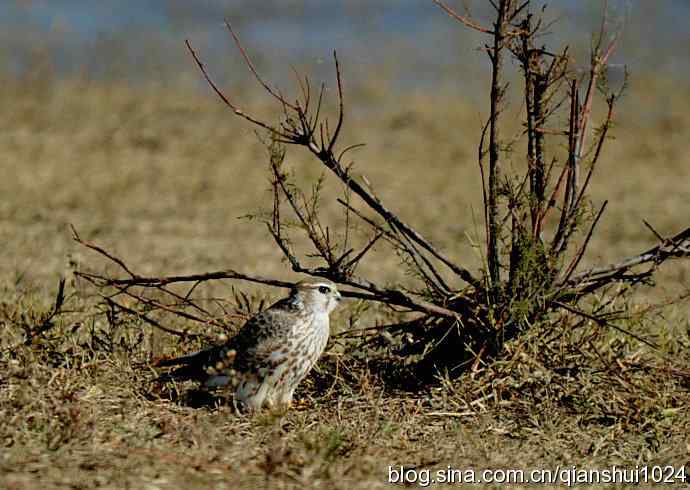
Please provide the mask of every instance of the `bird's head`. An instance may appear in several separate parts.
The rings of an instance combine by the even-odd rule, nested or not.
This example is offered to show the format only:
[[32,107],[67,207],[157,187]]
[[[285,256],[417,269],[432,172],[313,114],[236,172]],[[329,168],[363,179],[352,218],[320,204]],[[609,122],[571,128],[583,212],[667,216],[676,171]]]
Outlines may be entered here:
[[303,304],[317,311],[329,313],[335,309],[341,299],[341,295],[338,291],[334,283],[325,279],[308,279],[296,283],[293,287],[292,294],[299,297]]

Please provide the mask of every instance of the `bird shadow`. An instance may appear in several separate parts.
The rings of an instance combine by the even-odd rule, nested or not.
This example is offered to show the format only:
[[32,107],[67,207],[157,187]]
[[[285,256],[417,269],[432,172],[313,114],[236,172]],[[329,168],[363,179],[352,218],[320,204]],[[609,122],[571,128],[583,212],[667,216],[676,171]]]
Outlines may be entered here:
[[179,405],[197,409],[202,408],[215,409],[222,406],[232,406],[232,401],[222,394],[198,388],[183,389],[182,387],[175,386],[171,386],[167,384],[158,384],[147,394],[147,398],[152,399],[165,400]]
[[182,394],[178,401],[179,404],[193,408],[216,408],[227,405],[231,405],[227,398],[206,390],[198,389],[190,389]]

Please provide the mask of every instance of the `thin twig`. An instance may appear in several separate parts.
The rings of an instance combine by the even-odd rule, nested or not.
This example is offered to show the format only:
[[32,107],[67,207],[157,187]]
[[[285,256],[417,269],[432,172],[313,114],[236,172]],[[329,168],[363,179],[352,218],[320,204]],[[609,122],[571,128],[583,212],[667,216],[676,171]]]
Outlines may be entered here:
[[439,0],[431,0],[447,13],[451,17],[460,22],[466,26],[483,33],[493,35],[493,31],[492,30],[482,26],[467,16],[463,16],[459,14],[445,4]]
[[266,82],[262,78],[258,73],[258,72],[243,46],[239,38],[234,31],[230,23],[226,19],[225,24],[231,35],[240,53],[248,67],[256,79],[262,86],[265,90],[282,104],[294,111],[298,111],[298,106],[290,103],[280,94],[275,90]]
[[608,326],[624,334],[629,336],[650,347],[653,349],[658,350],[658,345],[655,344],[611,322],[600,317],[594,316],[571,305],[566,304],[559,301],[552,301],[555,305],[570,312],[588,319],[602,326]]
[[567,269],[565,276],[562,282],[567,283],[570,277],[579,264],[581,260],[593,234],[593,232],[601,217],[609,201],[604,201],[604,202],[592,223],[586,236],[585,239],[580,247],[571,263]]

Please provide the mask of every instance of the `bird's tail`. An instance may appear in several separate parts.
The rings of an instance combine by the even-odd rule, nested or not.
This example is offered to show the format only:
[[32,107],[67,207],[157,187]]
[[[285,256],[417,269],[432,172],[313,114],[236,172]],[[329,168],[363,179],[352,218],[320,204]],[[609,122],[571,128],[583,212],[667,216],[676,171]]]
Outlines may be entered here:
[[174,358],[166,359],[158,359],[155,363],[155,367],[166,367],[173,366],[186,365],[193,364],[200,360],[201,354],[205,354],[205,351],[200,351],[195,353],[187,355]]
[[217,348],[214,347],[209,349],[203,350],[192,354],[170,359],[160,359],[155,363],[155,367],[167,367],[180,366],[171,371],[163,374],[157,380],[163,382],[174,380],[201,380],[207,377],[206,369]]

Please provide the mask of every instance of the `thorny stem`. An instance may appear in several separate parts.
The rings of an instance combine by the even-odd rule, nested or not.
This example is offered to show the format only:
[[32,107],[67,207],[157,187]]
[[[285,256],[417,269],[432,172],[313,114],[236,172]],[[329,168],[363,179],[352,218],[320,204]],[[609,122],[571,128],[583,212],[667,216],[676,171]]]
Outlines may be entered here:
[[490,101],[489,149],[488,202],[488,252],[487,257],[490,281],[490,294],[493,302],[497,302],[500,283],[500,265],[499,250],[500,230],[498,224],[498,189],[500,157],[499,144],[499,117],[501,110],[504,89],[501,85],[502,81],[503,55],[509,12],[513,7],[513,0],[499,0],[497,20],[494,26],[493,37],[494,41],[493,48],[489,53],[492,65],[492,71]]

